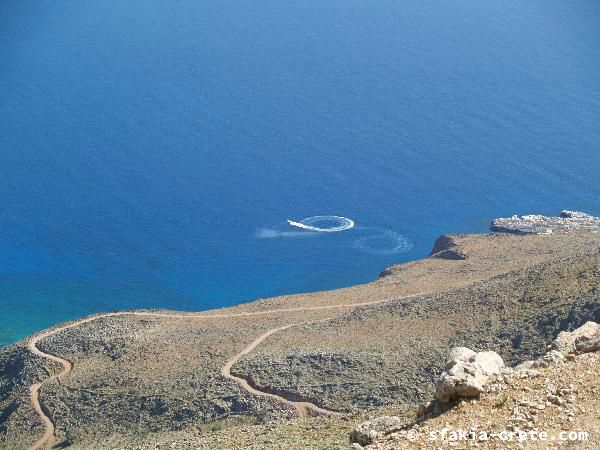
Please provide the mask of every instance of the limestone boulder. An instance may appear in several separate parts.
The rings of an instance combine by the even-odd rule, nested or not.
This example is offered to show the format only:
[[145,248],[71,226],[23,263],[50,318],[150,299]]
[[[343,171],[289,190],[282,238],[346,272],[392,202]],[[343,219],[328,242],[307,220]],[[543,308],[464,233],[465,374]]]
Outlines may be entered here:
[[565,359],[565,355],[561,351],[557,350],[550,350],[545,354],[534,362],[532,368],[544,368],[555,365],[561,362]]
[[575,342],[575,346],[578,353],[586,353],[598,351],[600,350],[600,330],[593,335],[583,335],[576,338]]
[[446,370],[442,373],[436,385],[436,399],[442,403],[447,403],[460,398],[478,398],[483,391],[486,383],[494,376],[500,374],[501,370],[504,366],[504,362],[498,354],[492,351],[481,352],[477,353],[465,347],[456,347],[450,352],[450,356],[446,366]]
[[[594,350],[588,350],[594,347],[593,341],[600,338],[600,325],[594,322],[590,321],[571,332],[564,331],[558,334],[557,338],[552,343],[549,348],[551,350],[555,350],[561,353],[565,356],[577,352],[583,352],[596,351]],[[577,349],[577,343],[579,343],[581,350]]]

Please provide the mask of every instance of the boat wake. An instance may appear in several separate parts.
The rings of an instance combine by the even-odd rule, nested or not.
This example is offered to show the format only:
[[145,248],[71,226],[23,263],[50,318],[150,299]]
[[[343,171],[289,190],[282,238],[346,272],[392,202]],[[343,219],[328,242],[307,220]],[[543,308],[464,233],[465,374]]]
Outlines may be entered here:
[[272,228],[262,228],[256,231],[256,237],[260,239],[286,238],[301,238],[314,237],[318,235],[315,233],[309,233],[302,231],[283,231]]
[[337,216],[329,215],[331,216],[314,216],[306,218],[299,222],[297,222],[290,220],[287,221],[289,225],[295,227],[314,232],[326,232],[330,233],[335,232],[339,232],[351,229],[355,226],[355,222],[347,217]]
[[355,226],[355,222],[350,218],[332,215],[311,216],[299,221],[287,220],[288,225],[296,229],[296,231],[288,231],[269,228],[259,229],[256,235],[259,239],[278,238],[315,237],[320,235],[336,233],[353,229],[349,236],[360,235],[352,240],[351,247],[369,254],[384,256],[408,252],[413,246],[412,242],[403,235],[384,228],[375,227]]
[[367,234],[354,241],[352,246],[357,249],[361,250],[374,255],[390,255],[402,253],[409,251],[413,246],[412,242],[407,237],[393,231],[376,227],[361,227],[360,230],[366,230]]

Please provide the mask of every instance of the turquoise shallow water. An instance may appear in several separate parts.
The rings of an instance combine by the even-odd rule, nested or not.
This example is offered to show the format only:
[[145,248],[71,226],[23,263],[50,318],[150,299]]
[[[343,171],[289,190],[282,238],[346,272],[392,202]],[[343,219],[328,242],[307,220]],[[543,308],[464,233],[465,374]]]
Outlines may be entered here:
[[[8,0],[0,4],[0,331],[0,344],[7,344],[48,325],[96,311],[140,307],[202,310],[277,294],[333,288],[371,280],[387,265],[427,255],[439,233],[486,231],[492,217],[535,212],[553,214],[565,207],[600,214],[600,3],[594,0],[507,0],[299,1],[119,1],[87,2]],[[309,237],[295,233],[285,220],[330,214],[345,216],[357,221],[352,230]],[[394,251],[399,236],[413,243]]]

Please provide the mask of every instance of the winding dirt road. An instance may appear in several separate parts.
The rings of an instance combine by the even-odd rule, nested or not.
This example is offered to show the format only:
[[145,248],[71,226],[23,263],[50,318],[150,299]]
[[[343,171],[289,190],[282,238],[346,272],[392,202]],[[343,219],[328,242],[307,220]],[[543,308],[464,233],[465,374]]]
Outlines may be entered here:
[[[50,417],[50,412],[45,410],[40,401],[40,390],[43,385],[55,379],[59,381],[71,372],[72,368],[71,362],[56,355],[42,351],[37,346],[40,341],[50,336],[102,318],[121,316],[136,316],[181,319],[211,319],[258,316],[282,313],[355,308],[380,304],[395,300],[405,299],[419,296],[424,294],[415,294],[382,300],[367,302],[325,306],[298,308],[286,308],[253,312],[247,312],[227,314],[216,314],[210,315],[199,313],[185,313],[179,314],[157,313],[137,311],[126,311],[100,314],[82,319],[63,326],[52,329],[32,337],[27,344],[28,349],[35,355],[61,365],[62,369],[45,380],[30,387],[31,402],[36,412],[44,425],[44,432],[37,442],[31,446],[29,450],[34,450],[51,447],[55,439],[54,433],[55,429],[54,423]],[[316,321],[291,324],[269,330],[255,340],[247,347],[228,361],[220,370],[223,376],[235,382],[252,395],[266,397],[295,408],[301,417],[309,415],[334,415],[339,413],[321,408],[311,402],[300,402],[289,400],[276,394],[259,390],[251,386],[246,379],[231,374],[232,367],[244,356],[250,353],[263,341],[273,334],[295,326],[305,325],[331,319],[321,319]]]
[[259,344],[270,336],[276,333],[290,328],[295,326],[306,325],[329,320],[329,318],[317,321],[292,324],[269,330],[260,336],[242,351],[229,360],[221,370],[223,376],[235,382],[248,392],[256,396],[261,396],[273,399],[281,403],[294,407],[297,411],[300,417],[305,417],[309,415],[339,415],[340,413],[322,408],[312,403],[289,400],[279,395],[264,391],[261,391],[255,388],[244,378],[232,374],[230,369],[246,355],[253,351]]

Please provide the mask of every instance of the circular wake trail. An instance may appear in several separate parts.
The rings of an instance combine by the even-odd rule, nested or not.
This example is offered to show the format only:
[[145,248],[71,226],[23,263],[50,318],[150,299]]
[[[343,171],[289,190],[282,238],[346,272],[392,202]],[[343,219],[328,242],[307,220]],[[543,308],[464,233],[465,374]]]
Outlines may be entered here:
[[371,254],[384,256],[407,252],[413,247],[413,243],[406,237],[393,231],[376,227],[363,227],[360,229],[368,231],[366,235],[355,240],[352,247]]
[[[286,222],[291,226],[314,232],[339,232],[351,229],[355,226],[355,222],[348,218],[341,216],[335,216],[331,215],[329,216],[314,216],[306,218],[299,222],[289,220]],[[321,223],[332,223],[335,225],[329,226],[317,226]]]

